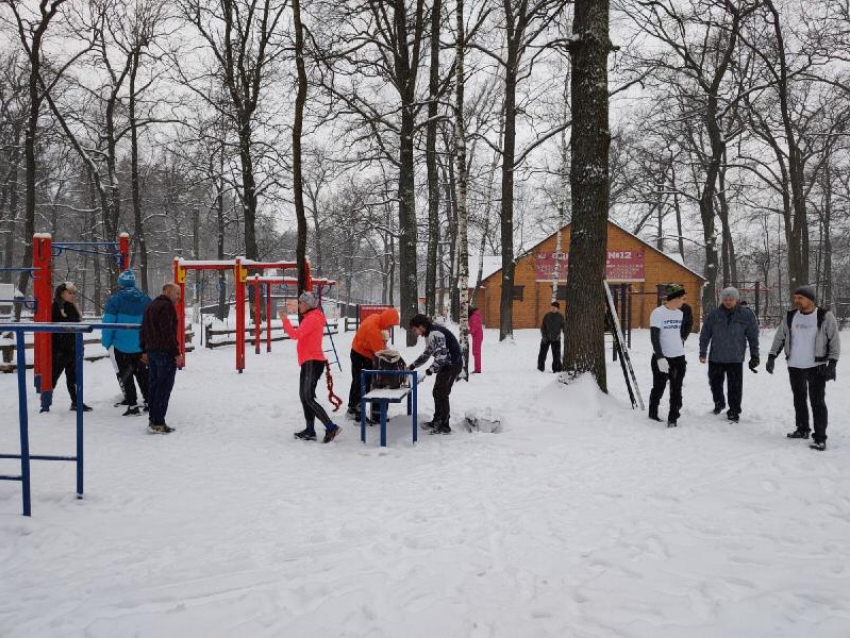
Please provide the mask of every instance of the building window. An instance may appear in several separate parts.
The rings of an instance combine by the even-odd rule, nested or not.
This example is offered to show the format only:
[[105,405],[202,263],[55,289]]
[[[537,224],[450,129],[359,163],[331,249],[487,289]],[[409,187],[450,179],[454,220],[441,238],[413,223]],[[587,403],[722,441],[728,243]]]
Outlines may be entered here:
[[513,301],[517,302],[522,302],[524,298],[524,286],[513,286]]
[[557,301],[566,301],[566,292],[567,290],[566,285],[559,285],[557,289],[556,296]]

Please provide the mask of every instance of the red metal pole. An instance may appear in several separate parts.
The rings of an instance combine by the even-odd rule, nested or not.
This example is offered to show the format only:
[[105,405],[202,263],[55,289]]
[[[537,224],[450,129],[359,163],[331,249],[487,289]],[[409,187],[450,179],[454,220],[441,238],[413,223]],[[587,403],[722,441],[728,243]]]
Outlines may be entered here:
[[267,352],[271,352],[271,347],[272,339],[271,341],[272,325],[272,313],[271,290],[272,284],[267,282],[266,287],[266,330]]
[[131,264],[130,259],[130,236],[127,232],[119,234],[119,249],[122,256],[120,268],[122,272],[130,267]]
[[177,341],[180,349],[180,353],[184,356],[184,367],[185,365],[185,354],[186,350],[185,337],[185,332],[186,328],[185,321],[185,286],[186,270],[180,264],[180,258],[174,258],[173,263],[173,271],[174,283],[178,285],[180,289],[180,299],[176,307],[178,321],[177,324]]
[[241,258],[236,258],[234,265],[235,298],[236,320],[236,369],[241,374],[245,367],[245,308],[246,286],[246,270],[242,268]]
[[253,287],[255,300],[254,307],[254,324],[254,342],[255,354],[260,354],[261,330],[262,330],[261,301],[259,275],[254,275]]
[[[51,321],[52,315],[52,237],[48,234],[35,234],[33,238],[33,268],[38,269],[34,272],[33,283],[33,297],[36,301],[35,321],[47,323]],[[44,405],[49,407],[52,395],[52,345],[51,333],[39,333],[34,335],[34,380],[37,393],[48,393],[42,400]]]

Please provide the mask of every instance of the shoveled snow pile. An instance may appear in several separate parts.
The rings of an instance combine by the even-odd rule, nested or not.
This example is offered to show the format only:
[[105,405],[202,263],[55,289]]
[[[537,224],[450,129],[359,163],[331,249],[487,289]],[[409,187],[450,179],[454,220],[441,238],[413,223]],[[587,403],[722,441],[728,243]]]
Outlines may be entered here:
[[[86,416],[86,499],[75,500],[72,464],[33,462],[33,518],[21,517],[19,485],[0,482],[0,635],[4,638],[71,637],[467,637],[476,638],[591,637],[704,638],[848,637],[850,629],[850,361],[838,364],[839,381],[826,389],[831,417],[829,450],[822,454],[784,436],[793,426],[793,408],[783,362],[774,375],[745,373],[744,412],[738,426],[712,415],[705,368],[697,362],[694,339],[687,343],[689,365],[680,427],[671,431],[630,407],[618,363],[609,364],[610,395],[602,395],[588,378],[563,387],[552,374],[536,372],[538,332],[523,330],[512,344],[498,344],[496,330],[485,333],[484,372],[454,386],[452,436],[422,436],[414,447],[403,407],[393,406],[388,448],[378,448],[378,433],[372,427],[363,446],[356,425],[335,413],[345,431],[329,446],[291,438],[302,425],[293,342],[276,343],[272,354],[254,355],[250,347],[245,374],[235,374],[233,348],[195,351],[178,377],[167,420],[177,431],[167,437],[145,435],[145,419],[119,417],[115,376],[108,361],[86,364],[86,399],[96,410]],[[51,413],[39,416],[31,399],[32,453],[67,454],[73,450],[73,419],[62,380]],[[0,453],[18,451],[16,376],[0,375]],[[640,330],[634,334],[634,359],[645,400],[649,394],[649,338]],[[335,391],[346,398],[350,334],[335,337],[346,372],[334,368]],[[501,423],[501,433],[467,432],[462,422],[468,416]],[[431,416],[431,378],[420,386],[420,417]],[[0,474],[17,474],[16,461],[0,460]],[[401,351],[407,361],[422,347]],[[323,381],[318,396],[327,404]]]

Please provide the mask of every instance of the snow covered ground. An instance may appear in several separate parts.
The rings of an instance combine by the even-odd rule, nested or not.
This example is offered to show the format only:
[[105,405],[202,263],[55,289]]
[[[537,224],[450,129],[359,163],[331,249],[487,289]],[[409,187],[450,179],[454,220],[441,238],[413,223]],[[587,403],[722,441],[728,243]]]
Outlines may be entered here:
[[[116,382],[108,361],[86,364],[87,400],[96,410],[87,416],[86,499],[76,501],[72,464],[34,463],[33,518],[21,518],[19,485],[0,482],[0,637],[23,637],[430,637],[847,637],[850,631],[850,363],[839,364],[839,382],[828,386],[830,450],[821,454],[783,436],[794,424],[784,362],[774,375],[745,373],[744,415],[737,426],[712,415],[705,370],[697,361],[694,338],[687,343],[689,364],[681,426],[673,431],[630,409],[618,365],[610,367],[611,397],[601,396],[587,380],[565,388],[535,369],[536,331],[519,332],[514,344],[498,344],[495,331],[486,332],[485,373],[457,386],[452,398],[456,421],[467,410],[490,408],[505,417],[503,433],[421,437],[414,448],[403,416],[391,423],[390,448],[380,449],[373,428],[364,447],[353,424],[341,421],[345,432],[331,445],[296,442],[290,434],[301,426],[293,342],[276,343],[272,355],[249,353],[246,373],[233,372],[233,348],[194,352],[178,378],[168,420],[178,431],[167,437],[145,435],[145,420],[118,417]],[[31,416],[32,450],[39,453],[69,453],[73,448],[73,420],[61,382],[54,413]],[[18,450],[15,376],[0,375],[0,451]],[[649,393],[648,333],[635,332],[634,357],[644,397]],[[427,417],[432,407],[429,381],[423,386],[422,413]],[[349,379],[347,372],[335,374],[337,394],[345,396]],[[0,473],[16,473],[14,461],[0,461]],[[351,334],[337,337],[346,359]]]

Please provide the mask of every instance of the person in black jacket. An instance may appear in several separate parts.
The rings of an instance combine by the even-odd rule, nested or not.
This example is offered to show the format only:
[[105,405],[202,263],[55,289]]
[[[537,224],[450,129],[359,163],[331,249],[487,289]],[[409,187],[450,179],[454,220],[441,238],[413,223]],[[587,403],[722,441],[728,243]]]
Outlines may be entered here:
[[[52,335],[52,385],[54,389],[59,378],[64,371],[66,379],[66,384],[71,400],[71,410],[76,410],[76,352],[75,335],[70,333],[66,334],[57,333]],[[79,323],[81,319],[81,314],[76,303],[77,290],[74,284],[70,282],[65,282],[56,287],[52,308],[51,322],[56,323]],[[90,407],[84,404],[83,407],[84,411],[92,411]]]
[[683,342],[686,342],[692,332],[694,320],[693,311],[690,305],[686,303],[682,303],[681,310],[683,314],[683,318],[681,328],[681,337]]
[[561,354],[561,336],[563,335],[565,324],[564,316],[560,312],[560,304],[555,300],[551,305],[550,310],[545,314],[540,328],[541,334],[541,344],[538,359],[538,370],[542,372],[545,368],[546,359],[550,348],[552,352],[552,372],[560,372],[563,368]]
[[178,317],[175,308],[180,299],[180,288],[176,284],[168,283],[162,287],[162,294],[150,303],[145,310],[140,331],[140,344],[143,351],[143,363],[148,365],[149,432],[166,434],[174,430],[165,423],[165,418],[177,368],[184,365],[177,338]]

